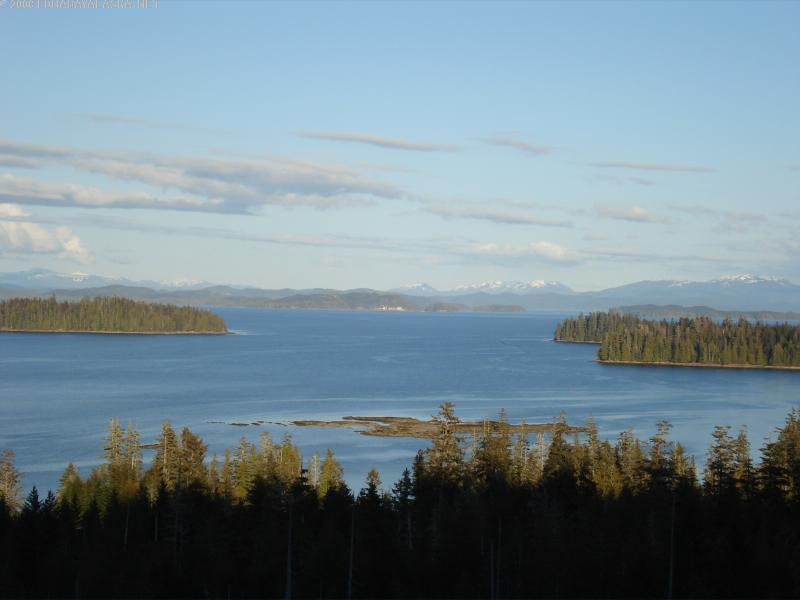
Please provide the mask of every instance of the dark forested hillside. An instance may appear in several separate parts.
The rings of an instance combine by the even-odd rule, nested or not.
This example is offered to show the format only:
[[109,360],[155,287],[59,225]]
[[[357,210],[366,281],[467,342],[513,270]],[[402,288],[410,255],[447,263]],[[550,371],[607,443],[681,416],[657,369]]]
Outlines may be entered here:
[[[278,444],[264,433],[256,446],[243,438],[238,447],[208,461],[204,441],[186,428],[176,432],[166,421],[155,443],[144,447],[136,429],[112,419],[103,447],[104,463],[84,476],[71,464],[64,472],[58,492],[43,497],[34,489],[23,502],[11,452],[0,455],[0,597],[320,598],[683,597],[799,597],[800,584],[800,410],[794,409],[754,465],[747,435],[724,426],[714,429],[701,483],[693,460],[671,436],[669,423],[660,422],[650,440],[639,440],[628,430],[613,443],[600,439],[592,422],[582,434],[566,435],[563,419],[556,421],[552,434],[531,439],[509,435],[507,428],[488,426],[467,441],[456,436],[453,406],[445,403],[436,418],[439,427],[430,449],[422,451],[389,491],[383,491],[379,473],[371,470],[361,491],[353,492],[344,485],[341,467],[332,452],[304,460],[288,436]],[[143,467],[142,447],[153,453],[148,468]]]
[[705,317],[689,319],[650,321],[631,315],[621,315],[617,313],[592,313],[563,321],[556,327],[555,338],[561,341],[584,341],[601,342],[597,357],[602,361],[686,364],[696,365],[741,366],[788,368],[800,367],[800,326],[783,323],[779,324],[752,323],[746,320],[717,322]]
[[191,307],[149,303],[114,297],[100,297],[71,302],[59,302],[53,297],[48,299],[32,298],[18,298],[0,301],[0,331],[54,331],[138,333],[225,333],[228,328],[222,318],[207,310]]

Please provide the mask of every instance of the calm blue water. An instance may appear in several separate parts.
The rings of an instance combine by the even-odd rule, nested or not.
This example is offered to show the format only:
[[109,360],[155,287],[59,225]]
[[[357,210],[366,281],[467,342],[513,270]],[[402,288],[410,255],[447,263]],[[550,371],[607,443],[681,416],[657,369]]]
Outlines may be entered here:
[[640,437],[649,437],[657,420],[666,418],[674,424],[674,436],[701,458],[714,424],[747,425],[755,449],[778,427],[793,404],[800,404],[800,372],[603,366],[594,362],[595,346],[559,344],[550,341],[558,315],[435,314],[219,309],[237,336],[102,336],[59,334],[0,334],[0,448],[13,448],[28,485],[54,489],[67,461],[81,465],[85,475],[98,461],[109,417],[135,422],[146,441],[152,441],[166,417],[177,427],[188,426],[220,454],[246,434],[253,442],[265,428],[276,439],[289,432],[308,457],[331,446],[344,466],[348,482],[357,489],[371,466],[379,469],[388,487],[411,462],[422,441],[364,437],[347,430],[268,425],[247,428],[210,423],[260,420],[335,419],[348,415],[405,415],[428,419],[442,401],[454,401],[463,420],[494,417],[504,406],[512,419],[525,418],[528,423],[549,421],[563,409],[569,422],[581,422],[592,413],[603,435],[611,437],[632,426]]

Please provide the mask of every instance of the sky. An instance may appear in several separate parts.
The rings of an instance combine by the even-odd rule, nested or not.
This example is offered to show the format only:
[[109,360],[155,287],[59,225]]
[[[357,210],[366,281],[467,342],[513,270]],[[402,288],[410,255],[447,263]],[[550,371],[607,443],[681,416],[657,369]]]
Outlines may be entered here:
[[0,0],[0,92],[0,272],[40,268],[151,280],[197,280],[264,287],[391,288],[422,281],[441,289],[489,280],[558,280],[578,290],[600,289],[644,279],[707,279],[746,272],[800,281],[800,2],[334,3],[149,0],[147,8],[119,0],[81,9],[82,0]]

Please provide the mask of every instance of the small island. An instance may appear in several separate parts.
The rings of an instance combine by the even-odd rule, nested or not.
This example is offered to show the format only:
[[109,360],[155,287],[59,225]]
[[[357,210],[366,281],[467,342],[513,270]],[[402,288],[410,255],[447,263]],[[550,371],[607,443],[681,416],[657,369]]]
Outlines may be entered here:
[[45,298],[13,298],[0,302],[0,332],[90,333],[95,334],[190,335],[228,334],[227,325],[221,317],[208,310],[187,306],[151,303],[116,297],[103,297],[89,298],[74,302],[58,302],[55,297]]
[[[440,424],[437,420],[422,420],[410,417],[386,416],[345,416],[340,420],[327,421],[306,419],[280,422],[261,420],[246,422],[239,421],[227,423],[220,421],[209,421],[209,423],[224,424],[240,427],[257,426],[268,424],[285,426],[289,424],[300,427],[322,427],[349,428],[361,435],[379,437],[399,437],[425,439],[432,439],[436,437]],[[587,432],[587,427],[569,425],[565,422],[539,423],[530,424],[526,423],[512,424],[502,419],[498,421],[489,420],[479,421],[459,421],[453,425],[453,432],[460,433],[476,434],[489,430],[519,435],[553,433],[558,431],[568,434]]]
[[600,362],[612,364],[631,364],[661,366],[748,368],[800,370],[800,326],[784,323],[768,324],[741,319],[735,322],[729,319],[718,322],[706,317],[654,321],[642,319],[634,315],[601,312],[564,320],[557,325],[554,340],[562,342],[600,344],[597,357]]

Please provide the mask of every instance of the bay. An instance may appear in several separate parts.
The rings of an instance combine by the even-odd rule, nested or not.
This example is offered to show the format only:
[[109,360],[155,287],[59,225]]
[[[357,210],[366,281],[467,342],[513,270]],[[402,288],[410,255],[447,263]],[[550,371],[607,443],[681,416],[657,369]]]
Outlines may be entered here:
[[[582,423],[592,414],[603,436],[613,439],[624,429],[633,428],[639,437],[648,438],[661,418],[673,423],[673,435],[702,461],[714,424],[746,426],[755,452],[800,400],[800,372],[602,365],[595,362],[596,346],[553,343],[552,334],[557,321],[567,315],[546,314],[396,313],[239,309],[217,309],[236,336],[110,336],[74,334],[0,334],[0,449],[12,448],[19,468],[25,472],[25,488],[56,489],[61,472],[70,460],[80,466],[84,476],[99,462],[109,417],[136,424],[145,442],[153,441],[165,418],[177,428],[187,426],[207,441],[211,454],[236,445],[242,435],[255,442],[263,430],[277,439],[289,433],[307,458],[330,447],[342,463],[348,483],[357,490],[371,466],[379,470],[387,488],[412,461],[423,440],[367,437],[342,429],[294,427],[286,423],[296,419],[338,419],[347,415],[385,415],[429,418],[443,401],[453,401],[462,420],[494,419],[503,407],[512,421],[549,422],[563,410],[569,423]],[[272,421],[261,426],[237,427],[230,422]]]

